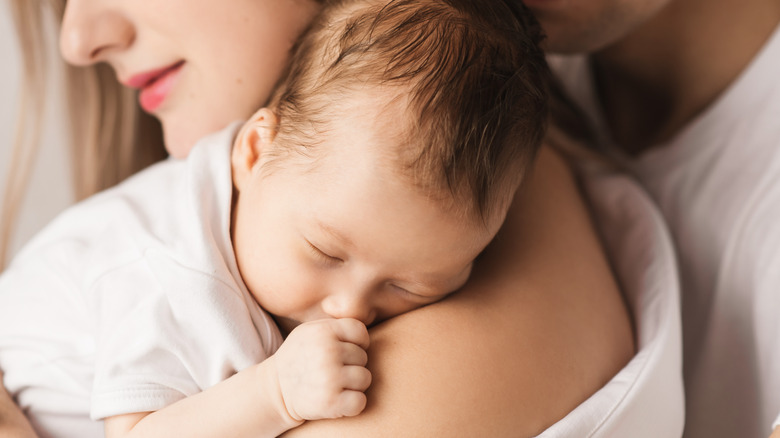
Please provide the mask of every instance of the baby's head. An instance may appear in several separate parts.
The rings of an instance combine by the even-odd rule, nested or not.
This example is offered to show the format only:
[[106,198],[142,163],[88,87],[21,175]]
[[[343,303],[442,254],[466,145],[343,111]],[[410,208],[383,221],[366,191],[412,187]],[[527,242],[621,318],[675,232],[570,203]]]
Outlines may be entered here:
[[519,2],[455,0],[346,0],[330,5],[298,44],[287,80],[280,84],[270,107],[259,111],[240,131],[233,150],[233,175],[237,194],[233,214],[234,247],[244,281],[261,306],[276,316],[285,332],[304,321],[328,317],[354,317],[369,325],[440,299],[466,283],[474,260],[498,231],[517,188],[530,167],[542,137],[546,120],[548,71],[539,47],[540,29]]

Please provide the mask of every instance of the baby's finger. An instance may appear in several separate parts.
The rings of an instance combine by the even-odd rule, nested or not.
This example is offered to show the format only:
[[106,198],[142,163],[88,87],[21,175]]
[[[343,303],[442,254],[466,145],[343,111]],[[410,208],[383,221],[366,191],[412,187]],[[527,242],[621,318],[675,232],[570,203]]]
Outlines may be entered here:
[[350,365],[365,366],[368,360],[368,356],[366,352],[362,347],[350,342],[340,342],[342,351],[341,356],[341,360],[344,365]]
[[367,349],[369,345],[369,335],[365,324],[355,319],[350,318],[334,319],[332,326],[337,336],[341,341],[353,343],[365,349]]
[[346,366],[342,368],[341,373],[342,387],[345,389],[359,391],[365,391],[370,385],[372,380],[372,376],[369,370],[361,366]]
[[338,403],[338,415],[343,416],[355,416],[361,413],[365,408],[367,401],[366,395],[360,391],[346,390],[339,394]]

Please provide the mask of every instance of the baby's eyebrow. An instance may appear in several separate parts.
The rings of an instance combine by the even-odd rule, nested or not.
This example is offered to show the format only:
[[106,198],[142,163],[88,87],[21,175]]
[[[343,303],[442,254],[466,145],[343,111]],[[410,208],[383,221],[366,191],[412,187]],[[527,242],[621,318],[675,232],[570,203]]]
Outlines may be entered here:
[[353,241],[348,237],[344,234],[335,228],[325,223],[320,221],[316,221],[316,225],[324,232],[330,235],[341,242],[346,246],[353,247],[355,246]]

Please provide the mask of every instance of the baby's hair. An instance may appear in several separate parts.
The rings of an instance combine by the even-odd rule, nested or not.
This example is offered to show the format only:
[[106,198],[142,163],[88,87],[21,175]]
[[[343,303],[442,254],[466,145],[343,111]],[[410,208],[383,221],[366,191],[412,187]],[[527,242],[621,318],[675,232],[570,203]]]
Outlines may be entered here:
[[407,106],[401,120],[409,134],[404,138],[414,149],[404,154],[403,170],[432,195],[447,193],[453,207],[484,221],[511,200],[515,189],[531,165],[543,137],[547,119],[549,71],[539,45],[542,35],[539,25],[521,2],[508,0],[337,0],[326,3],[325,10],[299,42],[287,77],[277,90],[272,102],[280,118],[277,137],[282,143],[308,155],[328,128],[328,107],[349,101],[368,85],[392,90]]

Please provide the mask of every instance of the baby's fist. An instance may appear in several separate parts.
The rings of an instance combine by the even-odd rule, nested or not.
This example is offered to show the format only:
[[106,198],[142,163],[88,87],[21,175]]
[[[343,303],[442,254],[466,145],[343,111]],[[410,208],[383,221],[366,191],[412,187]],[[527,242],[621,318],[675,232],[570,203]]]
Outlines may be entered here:
[[293,330],[273,357],[276,364],[279,384],[284,402],[291,417],[297,420],[312,420],[357,415],[365,409],[366,399],[364,392],[371,383],[371,374],[365,367],[367,360],[366,348],[369,344],[369,334],[364,324],[354,319],[323,319],[302,324]]

